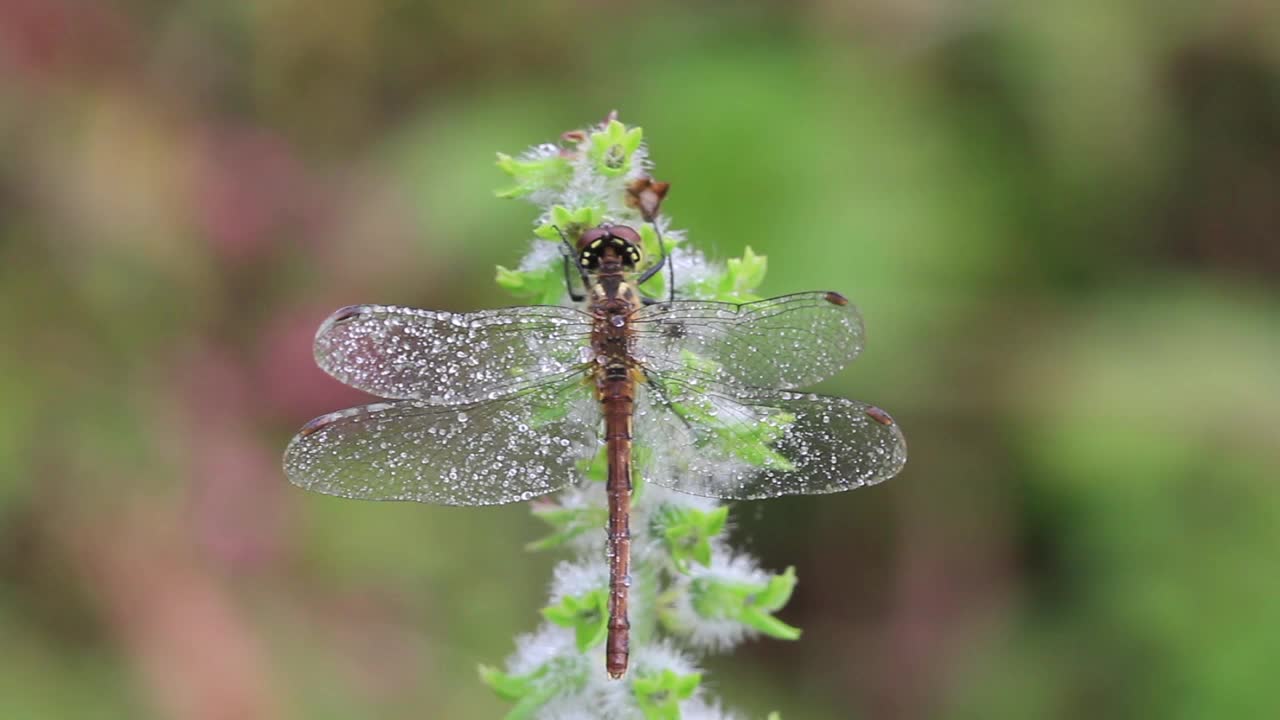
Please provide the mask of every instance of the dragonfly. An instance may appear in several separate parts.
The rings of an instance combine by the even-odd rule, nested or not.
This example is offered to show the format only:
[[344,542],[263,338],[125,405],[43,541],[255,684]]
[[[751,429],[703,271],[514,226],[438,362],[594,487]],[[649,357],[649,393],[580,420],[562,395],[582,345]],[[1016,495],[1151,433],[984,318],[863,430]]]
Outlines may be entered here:
[[[906,460],[906,444],[896,422],[881,408],[847,399],[796,391],[834,375],[863,350],[865,329],[857,309],[841,294],[829,291],[799,293],[744,303],[646,298],[639,288],[668,262],[668,254],[644,271],[641,235],[630,226],[605,224],[582,231],[575,244],[565,238],[566,281],[578,306],[530,306],[459,313],[380,305],[351,306],[336,311],[319,327],[314,346],[316,363],[337,380],[386,400],[325,415],[309,421],[288,445],[283,463],[290,481],[306,489],[347,498],[474,506],[522,502],[578,484],[590,468],[606,463],[606,554],[610,565],[605,670],[615,680],[626,673],[629,655],[630,509],[633,481],[640,480],[680,492],[730,501],[840,492],[883,481],[900,472]],[[573,289],[569,264],[576,264],[582,288]]]

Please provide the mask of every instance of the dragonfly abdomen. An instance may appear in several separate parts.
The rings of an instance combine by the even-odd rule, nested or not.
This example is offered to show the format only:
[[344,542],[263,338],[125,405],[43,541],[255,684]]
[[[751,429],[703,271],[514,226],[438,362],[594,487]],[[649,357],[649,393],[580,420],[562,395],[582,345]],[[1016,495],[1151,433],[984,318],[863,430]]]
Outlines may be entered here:
[[606,491],[610,511],[607,529],[607,555],[611,566],[609,596],[609,620],[606,644],[606,669],[611,678],[620,678],[627,670],[629,654],[628,588],[630,573],[630,541],[629,522],[632,464],[632,421],[634,406],[634,383],[625,371],[620,377],[612,376],[606,370],[606,377],[601,383],[601,400],[605,422],[605,434],[608,469]]

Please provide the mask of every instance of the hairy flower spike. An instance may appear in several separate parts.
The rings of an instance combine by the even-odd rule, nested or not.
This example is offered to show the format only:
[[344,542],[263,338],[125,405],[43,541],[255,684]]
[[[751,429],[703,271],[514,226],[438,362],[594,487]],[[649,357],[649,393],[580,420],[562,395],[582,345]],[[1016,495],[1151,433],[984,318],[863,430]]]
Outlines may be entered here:
[[[520,639],[504,670],[481,667],[481,679],[512,706],[506,720],[723,720],[740,719],[706,696],[695,658],[706,652],[727,650],[755,634],[794,640],[800,631],[775,618],[797,583],[793,569],[770,576],[749,556],[731,551],[727,544],[728,508],[713,500],[676,492],[632,478],[631,669],[620,682],[606,678],[602,661],[608,620],[608,579],[603,528],[608,517],[604,489],[606,458],[602,453],[577,465],[584,483],[533,504],[533,513],[550,527],[551,535],[529,544],[529,550],[568,549],[576,558],[558,564],[540,629]],[[652,179],[641,128],[625,126],[612,114],[600,125],[564,133],[559,145],[541,144],[516,157],[499,155],[498,166],[515,182],[499,196],[525,199],[541,207],[530,248],[516,269],[497,267],[497,284],[522,300],[545,304],[569,304],[564,265],[582,232],[605,223],[628,225],[641,235],[642,271],[667,257],[672,265],[651,277],[641,288],[645,296],[663,301],[671,292],[684,299],[742,302],[758,299],[753,293],[765,277],[767,259],[749,250],[723,264],[706,259],[660,212],[669,185]],[[696,399],[675,404],[676,412],[711,427],[738,459],[751,465],[785,467],[787,460],[770,448],[793,418],[779,414],[748,425],[717,420],[717,408]],[[659,450],[638,438],[632,452],[639,468]],[[691,355],[679,359],[710,377],[717,371],[712,361]]]

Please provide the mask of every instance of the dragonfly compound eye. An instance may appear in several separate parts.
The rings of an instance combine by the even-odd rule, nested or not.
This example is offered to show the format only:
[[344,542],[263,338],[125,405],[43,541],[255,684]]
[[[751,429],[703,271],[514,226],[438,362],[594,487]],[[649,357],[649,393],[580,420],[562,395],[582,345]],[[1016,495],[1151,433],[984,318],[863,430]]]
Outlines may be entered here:
[[598,270],[600,253],[605,241],[609,236],[607,228],[601,227],[596,227],[583,232],[578,241],[579,263],[582,268],[589,270]]
[[618,225],[609,227],[610,242],[621,257],[624,265],[633,268],[641,263],[642,255],[641,249],[642,239],[638,232],[632,228],[627,226]]
[[585,270],[599,270],[601,258],[606,250],[611,250],[624,267],[634,268],[642,261],[641,236],[632,227],[603,225],[583,233],[578,243],[579,255],[579,263]]

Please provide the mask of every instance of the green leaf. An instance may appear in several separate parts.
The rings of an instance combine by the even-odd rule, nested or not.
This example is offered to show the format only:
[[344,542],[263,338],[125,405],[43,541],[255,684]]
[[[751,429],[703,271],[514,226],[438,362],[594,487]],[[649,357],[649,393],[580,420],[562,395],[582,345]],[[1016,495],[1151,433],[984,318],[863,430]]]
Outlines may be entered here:
[[753,292],[763,282],[767,269],[767,257],[756,253],[747,246],[742,257],[729,259],[722,273],[705,278],[690,287],[691,294],[695,297],[735,303],[749,302],[762,299]]
[[558,243],[562,243],[566,238],[572,245],[583,231],[600,225],[604,219],[604,208],[600,206],[589,206],[571,209],[561,205],[554,205],[550,211],[551,216],[550,221],[539,226],[534,230],[534,234],[538,237]]
[[674,566],[680,573],[688,573],[691,560],[705,566],[710,566],[712,550],[710,539],[722,530],[727,520],[728,507],[724,506],[705,512],[690,508],[666,507],[655,520],[657,534],[663,539]]
[[723,531],[727,522],[729,511],[728,506],[724,506],[715,510],[708,514],[708,521],[706,525],[706,531],[709,536],[713,536],[717,535]]
[[528,676],[519,676],[509,675],[489,666],[481,665],[478,669],[482,681],[492,689],[501,699],[514,702],[528,694],[533,685],[533,680]]
[[743,295],[755,290],[763,281],[767,268],[767,256],[758,255],[747,245],[741,258],[730,258],[727,262],[728,276],[731,280],[730,290],[737,295]]
[[642,129],[638,127],[629,129],[616,119],[610,121],[603,130],[593,132],[590,136],[589,156],[595,169],[605,176],[614,177],[622,175],[629,171],[634,153],[640,146],[642,139]]
[[790,566],[782,574],[773,576],[769,581],[764,591],[755,596],[754,601],[756,605],[769,611],[775,611],[781,609],[789,600],[798,582],[794,566]]
[[545,505],[535,505],[532,511],[534,515],[548,524],[554,529],[553,534],[526,545],[526,549],[534,551],[547,550],[562,546],[580,535],[603,526],[607,520],[608,510],[601,507],[584,507],[566,508],[551,504]]
[[524,270],[514,270],[501,266],[497,266],[495,280],[498,285],[514,296],[538,304],[557,304],[566,292],[563,270],[554,264],[543,268]]
[[678,675],[668,669],[659,673],[641,674],[632,681],[632,693],[646,720],[680,720],[679,704],[691,697],[700,684],[702,677],[700,673],[694,673],[687,675]]
[[[733,419],[726,413],[718,412],[711,397],[705,395],[670,404],[674,411],[686,420],[711,430],[717,441],[731,454],[747,463],[757,467],[765,467],[785,471],[794,469],[794,464],[773,449],[772,445],[781,437],[788,425],[795,421],[795,415],[783,412],[748,422]],[[693,369],[705,372],[716,367],[714,363],[690,354],[682,356],[687,364]]]
[[497,196],[503,198],[518,198],[543,189],[556,189],[564,187],[572,177],[572,166],[568,158],[557,155],[533,159],[518,159],[498,152],[496,165],[516,182],[514,186],[496,192]]
[[606,637],[608,620],[607,589],[602,588],[577,596],[566,596],[558,605],[548,606],[542,610],[543,617],[550,622],[559,626],[574,629],[576,645],[579,651],[583,652],[604,642]]
[[675,683],[675,693],[682,699],[688,699],[696,690],[700,684],[701,674],[695,673],[684,676],[677,676]]
[[801,629],[789,625],[769,614],[757,609],[746,608],[740,617],[740,621],[768,636],[784,640],[798,640],[802,633]]
[[691,585],[692,604],[696,612],[703,617],[717,619],[731,619],[753,628],[766,635],[780,639],[793,640],[800,638],[801,630],[779,620],[772,614],[782,608],[789,599],[797,582],[794,567],[789,567],[782,574],[774,576],[764,584],[728,581],[713,577],[698,578]]
[[652,450],[648,445],[633,443],[632,448],[633,468],[631,494],[633,504],[643,499],[645,486],[645,482],[639,468],[647,467],[652,457]]
[[717,433],[724,439],[733,454],[753,466],[766,467],[783,471],[794,470],[794,464],[784,456],[773,450],[772,446],[782,435],[786,427],[795,421],[795,415],[788,413],[778,413],[753,423],[730,426]]
[[581,687],[587,679],[576,659],[554,659],[525,675],[511,675],[483,665],[478,668],[481,680],[493,690],[502,699],[516,704],[505,716],[503,720],[532,720],[543,705],[560,693]]
[[[695,376],[700,375],[704,375],[714,377],[719,373],[721,367],[719,363],[696,354],[689,350],[683,348],[680,355],[681,364],[685,367],[693,371]],[[706,389],[699,384],[696,389],[700,391]]]
[[589,481],[603,483],[607,482],[607,476],[608,458],[607,447],[602,446],[592,458],[581,458],[576,461],[576,466],[580,474]]
[[[567,383],[558,388],[554,397],[549,399],[535,407],[530,418],[530,425],[534,427],[542,427],[548,424],[564,419],[568,414],[575,401],[581,399],[581,394],[590,392],[590,386],[585,382],[580,384],[576,383]],[[519,376],[521,372],[517,371],[514,376]],[[575,393],[580,396],[575,398]]]

